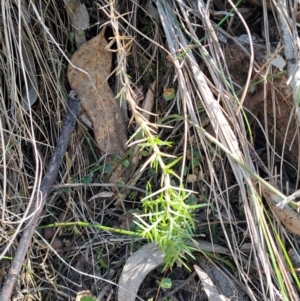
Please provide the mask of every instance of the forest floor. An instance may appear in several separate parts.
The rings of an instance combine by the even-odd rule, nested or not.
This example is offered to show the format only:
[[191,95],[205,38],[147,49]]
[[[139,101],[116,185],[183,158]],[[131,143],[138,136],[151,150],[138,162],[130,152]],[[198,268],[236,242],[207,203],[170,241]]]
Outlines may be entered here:
[[[16,264],[20,269],[10,293],[13,300],[89,300],[132,301],[137,295],[139,300],[298,300],[300,287],[297,271],[300,266],[299,248],[300,218],[298,213],[297,192],[299,184],[299,90],[297,61],[299,56],[298,7],[285,6],[285,1],[268,1],[192,0],[118,1],[98,0],[8,1],[1,6],[0,21],[1,56],[0,117],[0,200],[1,212],[0,235],[0,280],[3,298]],[[62,129],[70,97],[80,99],[81,107],[57,176],[42,206],[33,237],[26,239],[29,247],[24,248],[20,240],[42,201],[41,188]],[[16,263],[16,252],[23,248],[25,259]]]

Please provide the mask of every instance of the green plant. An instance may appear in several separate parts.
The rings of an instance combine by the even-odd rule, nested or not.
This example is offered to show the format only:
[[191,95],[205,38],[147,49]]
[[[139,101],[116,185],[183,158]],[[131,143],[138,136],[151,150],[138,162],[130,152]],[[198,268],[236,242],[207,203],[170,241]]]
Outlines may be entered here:
[[84,296],[79,299],[82,301],[95,301],[95,299],[93,297],[89,296]]
[[96,269],[100,270],[102,268],[108,268],[108,265],[103,258],[103,252],[102,248],[98,248],[96,251],[97,255],[97,260],[98,264],[96,268]]
[[[186,255],[193,257],[192,252],[194,249],[188,242],[192,239],[195,228],[193,217],[194,209],[206,206],[206,204],[188,205],[187,200],[193,191],[183,188],[182,179],[175,173],[173,169],[181,160],[181,158],[177,158],[168,154],[161,152],[161,147],[170,147],[172,143],[161,140],[148,125],[150,124],[146,124],[137,131],[143,134],[144,138],[139,140],[138,144],[143,152],[146,149],[150,156],[144,165],[142,169],[146,168],[148,165],[156,171],[161,173],[161,188],[153,193],[151,185],[148,181],[146,189],[147,193],[146,197],[142,199],[144,213],[136,216],[138,220],[136,223],[140,227],[141,236],[147,238],[148,240],[157,244],[165,254],[165,267],[172,267],[176,260],[185,265],[184,260]],[[179,182],[177,186],[171,183]],[[168,164],[164,163],[168,160]]]
[[[162,140],[157,133],[158,127],[167,127],[167,125],[160,125],[151,123],[143,114],[132,96],[135,95],[126,72],[126,64],[120,64],[117,71],[122,87],[116,97],[121,102],[127,102],[130,107],[132,113],[132,117],[137,123],[136,131],[129,140],[128,147],[134,145],[140,148],[140,151],[143,156],[150,155],[141,169],[141,172],[147,167],[162,175],[160,184],[161,188],[153,192],[149,181],[146,186],[146,197],[142,198],[143,214],[135,214],[137,219],[136,223],[140,227],[139,234],[151,242],[155,242],[165,254],[165,267],[172,267],[174,263],[178,261],[184,265],[185,255],[192,256],[192,252],[195,248],[188,244],[192,239],[195,228],[193,213],[196,208],[206,206],[206,204],[189,205],[185,202],[193,191],[184,188],[182,177],[178,176],[174,170],[177,164],[181,164],[181,159],[166,153],[163,149],[167,149],[172,146],[171,142]],[[116,46],[120,53],[126,53],[126,49],[122,43],[121,39],[116,38]],[[174,118],[178,121],[178,116]]]
[[172,280],[169,278],[163,278],[160,283],[160,287],[166,289],[168,289],[172,287]]

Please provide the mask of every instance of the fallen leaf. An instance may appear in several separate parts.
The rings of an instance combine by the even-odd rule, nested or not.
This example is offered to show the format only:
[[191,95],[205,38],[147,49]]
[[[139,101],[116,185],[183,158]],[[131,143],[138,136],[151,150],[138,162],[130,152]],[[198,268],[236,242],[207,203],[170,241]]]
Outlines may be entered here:
[[294,210],[288,205],[283,206],[283,208],[281,208],[277,206],[276,205],[280,203],[283,199],[272,192],[266,188],[263,187],[263,194],[269,205],[272,211],[278,218],[280,220],[287,230],[296,235],[300,236],[300,214]]
[[222,295],[220,295],[216,287],[208,275],[200,268],[196,265],[194,265],[194,267],[200,279],[204,290],[206,294],[209,301],[229,301],[229,299]]
[[193,265],[201,281],[203,287],[207,295],[209,301],[219,301],[223,300],[238,301],[242,301],[246,299],[246,294],[242,288],[239,284],[239,280],[233,276],[233,274],[226,272],[218,267],[215,263],[209,260],[204,256],[200,256],[198,260],[199,266]]
[[[32,47],[28,38],[26,34],[23,30],[19,31],[19,28],[13,24],[13,29],[16,40],[21,40],[20,46],[22,55],[21,59],[24,64],[19,64],[18,75],[21,79],[20,82],[23,83],[21,87],[21,92],[22,96],[21,100],[21,104],[24,110],[27,112],[36,101],[38,97],[38,84],[37,75],[34,57],[34,53],[32,51]],[[27,6],[24,1],[22,4],[22,9],[24,9],[24,14],[26,22],[30,22],[30,16],[26,7]],[[14,93],[11,93],[11,98],[15,98]],[[4,50],[4,52],[8,50]]]
[[87,10],[85,4],[81,4],[79,0],[64,0],[71,23],[74,27],[75,31],[75,39],[77,47],[79,47],[85,43],[86,41],[84,30],[85,29],[89,27],[89,15]]
[[[129,257],[123,269],[118,283],[119,287],[118,294],[118,301],[132,301],[136,300],[136,296],[139,288],[141,284],[147,275],[153,270],[163,264],[164,259],[165,255],[163,253],[155,244],[151,243],[144,246]],[[193,243],[196,247],[203,251],[214,252],[222,254],[230,254],[230,252],[227,248],[217,245],[213,245],[209,242],[201,240],[195,240]]]
[[145,101],[144,99],[142,110],[143,108],[143,112],[142,113],[145,118],[149,121],[150,119],[150,111],[151,113],[154,105],[154,101],[156,85],[156,81],[154,81],[150,86],[146,94]]
[[277,54],[274,59],[272,59],[271,63],[270,61],[271,65],[272,65],[281,70],[283,70],[284,66],[285,68],[286,62],[282,56],[278,54]]
[[118,283],[119,287],[118,294],[118,301],[135,301],[137,293],[140,286],[145,277],[153,270],[163,263],[164,255],[161,250],[153,244],[147,244],[137,251],[130,256],[127,261],[123,269]]
[[31,106],[35,103],[38,97],[38,85],[37,76],[34,58],[30,45],[27,38],[25,36],[22,31],[22,33],[23,43],[21,44],[23,56],[23,61],[25,66],[24,71],[25,69],[24,73],[20,72],[23,76],[25,74],[26,79],[25,83],[27,84],[22,87],[22,105],[25,110],[28,111]]
[[297,272],[297,273],[299,277],[300,265],[300,257],[297,251],[292,248],[290,248],[288,252],[289,256],[294,268]]
[[123,116],[120,108],[116,101],[113,93],[107,82],[107,79],[111,71],[111,66],[112,54],[105,49],[108,44],[104,36],[104,30],[99,35],[81,46],[73,55],[71,59],[71,65],[69,63],[67,75],[71,88],[77,92],[77,96],[82,102],[82,106],[86,111],[93,124],[94,133],[97,144],[102,153],[117,154],[122,158],[125,153],[125,144],[127,140],[126,128]]

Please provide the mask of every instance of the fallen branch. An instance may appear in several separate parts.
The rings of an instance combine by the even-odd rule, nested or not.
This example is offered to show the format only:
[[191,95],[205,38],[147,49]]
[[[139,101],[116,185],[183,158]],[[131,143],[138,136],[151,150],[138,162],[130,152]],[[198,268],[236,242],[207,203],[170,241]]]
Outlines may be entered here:
[[36,198],[35,203],[31,209],[31,212],[35,212],[35,214],[26,227],[23,233],[17,249],[10,269],[0,295],[0,301],[9,301],[12,294],[29,246],[37,225],[48,195],[53,185],[58,173],[59,168],[68,145],[73,130],[75,125],[77,113],[78,113],[80,105],[80,101],[69,97],[69,100],[65,119],[59,140],[58,141],[52,158],[50,162],[46,173],[41,183],[40,190]]

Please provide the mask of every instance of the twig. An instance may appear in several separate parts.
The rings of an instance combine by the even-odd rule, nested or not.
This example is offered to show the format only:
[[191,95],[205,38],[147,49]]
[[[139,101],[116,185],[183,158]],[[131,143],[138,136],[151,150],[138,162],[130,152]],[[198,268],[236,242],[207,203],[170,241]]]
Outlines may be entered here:
[[59,168],[68,145],[73,130],[75,125],[77,113],[78,113],[80,105],[80,101],[76,99],[70,98],[69,99],[66,115],[61,134],[46,173],[41,183],[41,186],[34,205],[31,212],[36,212],[32,219],[28,224],[23,233],[17,249],[10,269],[0,295],[0,301],[9,301],[12,294],[29,246],[37,225],[48,195],[57,176]]

